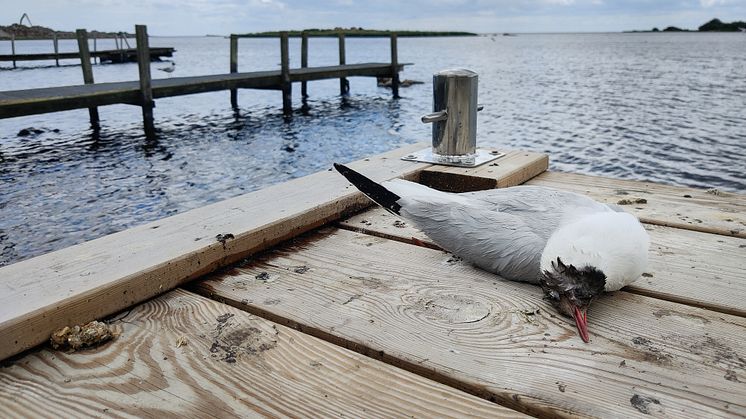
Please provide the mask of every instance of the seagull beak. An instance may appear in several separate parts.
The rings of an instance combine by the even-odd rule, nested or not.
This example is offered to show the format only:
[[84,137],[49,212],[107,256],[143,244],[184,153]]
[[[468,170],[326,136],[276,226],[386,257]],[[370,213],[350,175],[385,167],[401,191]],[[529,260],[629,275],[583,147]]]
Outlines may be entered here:
[[582,309],[577,307],[573,307],[574,311],[573,316],[575,320],[578,332],[580,336],[585,343],[589,343],[589,336],[587,326],[587,317],[586,308]]

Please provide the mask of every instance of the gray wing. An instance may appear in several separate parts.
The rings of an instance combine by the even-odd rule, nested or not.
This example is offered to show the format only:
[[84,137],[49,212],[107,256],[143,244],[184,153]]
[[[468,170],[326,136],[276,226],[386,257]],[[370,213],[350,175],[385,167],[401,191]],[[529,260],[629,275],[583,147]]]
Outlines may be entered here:
[[495,273],[512,280],[537,283],[540,266],[540,258],[547,239],[539,236],[520,218],[507,213],[490,210],[481,205],[474,206],[467,203],[450,202],[446,204],[429,201],[409,200],[408,204],[402,208],[402,215],[408,219],[440,246],[467,261],[485,270]]
[[508,188],[487,190],[460,194],[459,195],[480,203],[488,210],[507,213],[524,220],[531,230],[541,237],[546,239],[561,225],[584,215],[595,212],[603,212],[614,210],[605,204],[596,201],[587,196],[575,193],[551,188],[536,186],[518,186]]

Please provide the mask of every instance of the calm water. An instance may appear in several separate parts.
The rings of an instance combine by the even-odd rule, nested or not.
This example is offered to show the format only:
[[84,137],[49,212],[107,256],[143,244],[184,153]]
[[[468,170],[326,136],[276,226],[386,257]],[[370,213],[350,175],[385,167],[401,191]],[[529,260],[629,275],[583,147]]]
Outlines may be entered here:
[[[240,113],[231,111],[228,91],[158,100],[155,112],[159,133],[157,141],[147,141],[142,134],[140,108],[122,105],[99,108],[103,126],[98,133],[89,129],[86,110],[0,120],[0,266],[290,179],[325,169],[334,161],[349,161],[418,141],[429,141],[431,131],[418,118],[432,107],[431,73],[448,67],[465,67],[479,72],[480,80],[479,144],[489,146],[526,149],[550,153],[552,169],[745,192],[746,150],[746,36],[741,34],[566,34],[505,37],[399,39],[399,62],[412,62],[401,77],[427,82],[401,91],[403,99],[396,101],[370,78],[351,79],[351,97],[339,98],[337,80],[310,83],[309,111],[284,122],[280,114],[281,93],[249,90],[239,93]],[[228,70],[228,40],[221,38],[151,38],[151,46],[176,46],[176,71],[170,74],[155,70],[165,63],[153,63],[155,78],[219,73]],[[24,68],[12,70],[6,62],[0,70],[0,90],[80,84],[83,76],[72,60],[57,68],[46,62],[22,62]],[[279,41],[275,39],[240,40],[239,71],[274,69],[279,66]],[[347,39],[347,62],[389,61],[388,39]],[[310,39],[310,66],[336,64],[337,45],[335,39]],[[96,82],[137,79],[137,64],[93,66]],[[51,41],[25,41],[16,43],[17,53],[51,51]],[[291,66],[299,66],[299,41],[291,40]],[[74,41],[61,41],[61,50],[77,50]],[[0,54],[10,52],[9,42],[0,42]],[[294,104],[300,108],[299,85],[295,85]],[[97,48],[113,47],[113,41],[101,41]],[[30,135],[19,137],[18,132],[31,127]]]

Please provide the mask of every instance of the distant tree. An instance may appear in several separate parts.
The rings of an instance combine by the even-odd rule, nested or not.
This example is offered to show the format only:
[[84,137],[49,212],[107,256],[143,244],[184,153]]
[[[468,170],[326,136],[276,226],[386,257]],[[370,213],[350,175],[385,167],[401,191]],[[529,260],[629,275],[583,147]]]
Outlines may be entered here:
[[710,21],[704,24],[697,29],[700,31],[724,31],[731,32],[738,31],[740,27],[746,27],[746,22],[741,21],[737,21],[729,23],[725,23],[716,18],[715,18]]
[[686,31],[682,29],[674,26],[670,26],[668,27],[667,27],[662,31],[667,32],[679,32]]
[[652,32],[659,32],[660,30],[656,27],[655,26],[652,30]]

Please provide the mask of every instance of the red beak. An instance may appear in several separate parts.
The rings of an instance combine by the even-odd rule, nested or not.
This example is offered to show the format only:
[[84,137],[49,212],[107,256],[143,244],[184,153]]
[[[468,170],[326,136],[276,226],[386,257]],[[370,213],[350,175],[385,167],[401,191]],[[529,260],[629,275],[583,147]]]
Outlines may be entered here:
[[589,338],[587,324],[587,316],[586,309],[579,309],[578,307],[574,307],[574,311],[573,316],[575,320],[578,332],[580,336],[585,343],[588,343],[590,339]]

